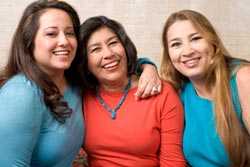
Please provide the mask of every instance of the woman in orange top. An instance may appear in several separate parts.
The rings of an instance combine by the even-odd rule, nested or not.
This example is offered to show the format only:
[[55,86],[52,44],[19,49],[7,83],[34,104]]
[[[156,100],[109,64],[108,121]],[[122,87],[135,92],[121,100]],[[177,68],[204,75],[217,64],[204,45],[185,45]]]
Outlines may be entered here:
[[182,106],[177,94],[171,86],[167,83],[163,83],[160,95],[138,101],[134,98],[138,83],[138,79],[133,74],[135,69],[137,56],[136,48],[121,25],[115,21],[103,16],[89,18],[81,25],[80,40],[81,45],[80,50],[84,58],[81,70],[86,72],[86,86],[90,91],[85,92],[84,101],[84,110],[86,129],[85,148],[88,155],[89,166],[93,167],[108,166],[108,167],[117,166],[145,167],[168,166],[181,167],[185,166],[185,162],[182,152],[183,111]]

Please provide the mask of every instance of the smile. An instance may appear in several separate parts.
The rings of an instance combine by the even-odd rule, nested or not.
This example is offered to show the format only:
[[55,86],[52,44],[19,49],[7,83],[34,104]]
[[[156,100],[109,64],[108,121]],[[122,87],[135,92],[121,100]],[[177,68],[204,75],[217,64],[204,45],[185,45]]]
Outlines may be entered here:
[[202,58],[200,57],[195,57],[197,58],[192,58],[181,62],[187,67],[190,68],[194,67],[198,64],[200,59]]
[[53,51],[52,53],[59,56],[65,56],[69,55],[70,51],[68,50],[59,50],[57,51]]
[[114,61],[110,63],[108,63],[102,66],[104,69],[113,69],[118,66],[118,65],[120,61],[116,60],[117,61]]

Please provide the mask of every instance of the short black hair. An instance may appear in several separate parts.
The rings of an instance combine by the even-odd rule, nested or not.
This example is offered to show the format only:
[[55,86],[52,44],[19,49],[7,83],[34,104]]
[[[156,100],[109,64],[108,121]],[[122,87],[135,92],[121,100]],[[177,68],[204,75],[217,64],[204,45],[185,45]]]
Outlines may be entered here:
[[127,63],[128,75],[130,76],[134,73],[136,66],[137,56],[137,52],[136,48],[134,44],[129,37],[126,32],[122,25],[118,22],[114,20],[110,19],[105,16],[94,16],[96,17],[91,17],[81,24],[80,28],[79,41],[78,54],[82,56],[83,56],[83,61],[79,69],[79,74],[80,72],[85,84],[84,85],[85,87],[91,89],[95,89],[97,85],[98,87],[98,82],[95,76],[92,75],[88,69],[87,43],[89,39],[92,34],[101,28],[106,27],[108,28],[115,33],[121,42],[125,50],[127,59]]

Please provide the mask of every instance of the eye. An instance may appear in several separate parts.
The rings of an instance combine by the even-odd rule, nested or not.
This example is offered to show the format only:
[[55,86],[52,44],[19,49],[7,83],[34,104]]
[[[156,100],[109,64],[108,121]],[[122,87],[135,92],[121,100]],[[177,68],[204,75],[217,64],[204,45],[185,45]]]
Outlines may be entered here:
[[65,32],[65,35],[68,36],[75,36],[75,32],[73,31],[68,31],[70,32]]
[[170,47],[173,48],[177,48],[181,46],[181,42],[174,42],[170,44]]
[[57,36],[57,32],[46,32],[45,35],[49,37],[56,37]]
[[94,47],[90,49],[89,52],[90,53],[98,53],[101,49],[101,47]]
[[197,41],[203,38],[201,37],[203,36],[195,36],[191,38],[191,41]]
[[117,40],[113,40],[109,42],[108,45],[110,46],[114,46],[120,42]]

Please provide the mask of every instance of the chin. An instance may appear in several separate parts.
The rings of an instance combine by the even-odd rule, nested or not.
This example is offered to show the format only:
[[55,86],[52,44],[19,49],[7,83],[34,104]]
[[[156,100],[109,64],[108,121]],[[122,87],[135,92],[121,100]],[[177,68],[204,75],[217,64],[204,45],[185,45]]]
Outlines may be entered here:
[[69,63],[63,63],[65,64],[61,64],[57,65],[57,68],[60,69],[68,69],[69,68],[71,64]]

